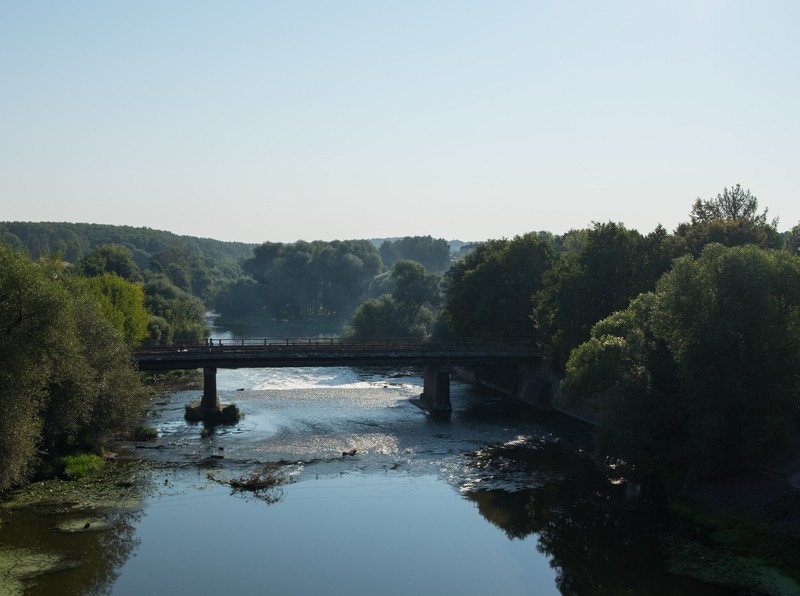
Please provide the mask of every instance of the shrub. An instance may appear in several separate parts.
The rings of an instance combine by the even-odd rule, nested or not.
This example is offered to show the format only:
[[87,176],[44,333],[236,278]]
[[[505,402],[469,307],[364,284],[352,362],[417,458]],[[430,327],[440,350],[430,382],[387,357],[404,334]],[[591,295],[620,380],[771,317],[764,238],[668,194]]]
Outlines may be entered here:
[[137,441],[150,441],[154,440],[158,438],[158,432],[155,428],[145,425],[141,425],[133,431],[133,439]]
[[59,458],[58,463],[62,473],[66,478],[76,480],[84,477],[100,470],[103,468],[104,462],[102,458],[96,455],[90,454],[77,454],[79,455],[67,456]]

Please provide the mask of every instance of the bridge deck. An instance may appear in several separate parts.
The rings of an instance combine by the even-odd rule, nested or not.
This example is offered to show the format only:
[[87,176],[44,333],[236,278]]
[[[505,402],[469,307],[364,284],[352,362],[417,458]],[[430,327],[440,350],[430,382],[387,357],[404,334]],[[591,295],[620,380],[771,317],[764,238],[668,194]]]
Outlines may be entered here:
[[135,350],[134,355],[141,371],[204,368],[247,368],[284,367],[420,365],[438,364],[444,366],[489,363],[516,363],[530,361],[539,355],[531,344],[486,342],[423,342],[408,340],[296,339],[279,340],[258,338],[231,340],[210,340],[207,344],[145,347]]

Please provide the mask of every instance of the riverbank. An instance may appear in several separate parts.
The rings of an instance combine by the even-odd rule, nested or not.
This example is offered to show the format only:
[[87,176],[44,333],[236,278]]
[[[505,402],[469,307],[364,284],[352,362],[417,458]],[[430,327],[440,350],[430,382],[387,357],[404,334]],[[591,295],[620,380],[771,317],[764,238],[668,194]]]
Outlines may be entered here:
[[[670,509],[682,539],[672,539],[663,544],[673,573],[692,576],[700,580],[756,593],[800,594],[800,440],[778,460],[770,462],[761,469],[743,472],[735,477],[705,482],[691,482],[670,491]],[[590,430],[595,422],[583,412],[577,412],[559,402],[556,377],[543,366],[514,371],[486,380],[475,374],[462,376],[492,387],[510,397],[539,411],[551,396],[557,396],[551,403],[554,413],[585,422]],[[520,395],[519,386],[535,389],[535,394]],[[695,557],[702,551],[706,565],[698,565]]]
[[800,489],[795,482],[796,478],[792,471],[796,469],[800,459],[797,449],[792,449],[781,460],[759,469],[751,469],[727,478],[703,482],[695,481],[687,484],[680,498],[673,501],[671,508],[686,524],[709,542],[729,552],[763,560],[781,569],[796,581],[800,583]]
[[142,509],[142,499],[149,476],[149,464],[136,460],[111,460],[99,471],[77,480],[54,479],[36,482],[8,494],[0,507],[0,594],[35,596],[55,593],[72,594],[87,593],[93,585],[105,584],[134,545],[130,540],[131,523]]

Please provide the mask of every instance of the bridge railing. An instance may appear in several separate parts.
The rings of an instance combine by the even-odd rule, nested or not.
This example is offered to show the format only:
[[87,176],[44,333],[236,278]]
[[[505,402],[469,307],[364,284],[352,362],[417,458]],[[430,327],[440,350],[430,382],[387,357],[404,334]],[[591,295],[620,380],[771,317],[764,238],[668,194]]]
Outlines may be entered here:
[[382,338],[355,338],[343,337],[321,338],[283,338],[245,337],[243,338],[211,338],[203,342],[189,343],[175,343],[167,345],[145,345],[136,349],[136,353],[153,353],[215,351],[333,351],[408,351],[431,352],[443,351],[454,352],[532,351],[536,347],[530,342],[490,339],[465,339],[442,341],[430,341],[404,337]]

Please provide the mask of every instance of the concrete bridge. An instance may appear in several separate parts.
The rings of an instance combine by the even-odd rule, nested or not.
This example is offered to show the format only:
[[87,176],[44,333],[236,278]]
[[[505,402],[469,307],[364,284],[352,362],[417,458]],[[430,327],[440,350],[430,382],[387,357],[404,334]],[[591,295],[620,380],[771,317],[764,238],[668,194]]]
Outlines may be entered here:
[[204,389],[200,406],[202,410],[218,410],[220,406],[216,384],[217,368],[320,367],[379,366],[403,366],[416,365],[424,367],[424,387],[419,399],[411,401],[431,414],[449,414],[451,408],[449,385],[452,366],[526,364],[538,359],[539,354],[531,344],[487,341],[430,342],[402,339],[383,339],[361,340],[345,338],[283,339],[248,338],[244,339],[213,339],[197,345],[178,345],[143,347],[133,351],[141,371],[158,371],[202,368],[204,372]]

